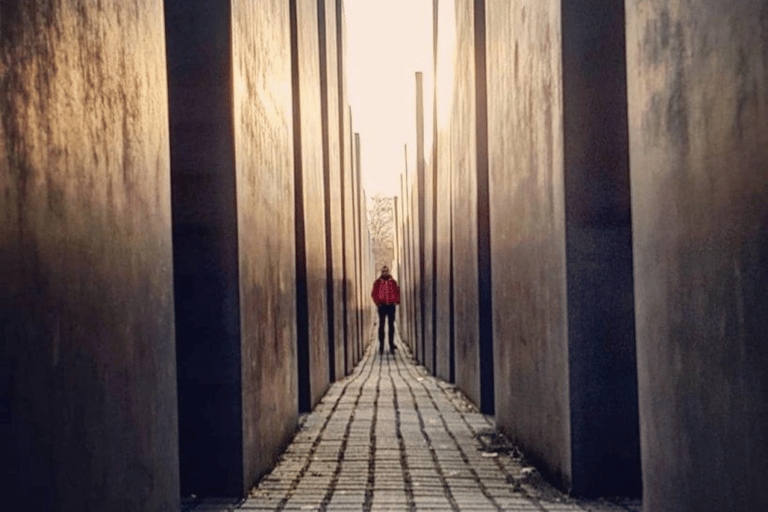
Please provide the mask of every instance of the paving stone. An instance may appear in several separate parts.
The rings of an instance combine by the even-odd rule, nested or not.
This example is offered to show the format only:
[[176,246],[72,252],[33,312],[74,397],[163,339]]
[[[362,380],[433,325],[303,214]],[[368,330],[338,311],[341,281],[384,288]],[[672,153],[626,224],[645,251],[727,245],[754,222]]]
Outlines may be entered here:
[[493,420],[473,410],[471,404],[451,385],[428,376],[424,368],[416,365],[402,345],[394,356],[386,355],[381,360],[374,343],[351,375],[334,383],[314,411],[303,417],[300,430],[278,464],[241,503],[210,500],[185,509],[194,512],[319,510],[324,502],[326,512],[361,511],[366,504],[371,511],[409,510],[409,503],[418,511],[442,511],[458,509],[464,512],[496,510],[527,512],[643,512],[640,501],[575,500],[558,493],[546,485],[529,482],[515,484],[523,469],[522,462],[506,453],[485,453],[477,433],[493,431]]

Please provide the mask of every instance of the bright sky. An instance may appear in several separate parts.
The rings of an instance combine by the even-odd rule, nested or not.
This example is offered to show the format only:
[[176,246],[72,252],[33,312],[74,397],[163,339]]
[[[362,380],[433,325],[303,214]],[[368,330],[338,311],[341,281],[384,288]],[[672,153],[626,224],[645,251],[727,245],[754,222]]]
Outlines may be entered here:
[[[352,108],[353,130],[360,133],[363,183],[369,196],[379,193],[390,196],[399,195],[399,177],[405,168],[404,144],[408,144],[409,160],[415,157],[415,71],[422,71],[425,75],[425,102],[431,78],[432,64],[432,0],[347,0],[344,4],[347,23],[347,52],[349,99]],[[409,163],[409,172],[414,168]]]

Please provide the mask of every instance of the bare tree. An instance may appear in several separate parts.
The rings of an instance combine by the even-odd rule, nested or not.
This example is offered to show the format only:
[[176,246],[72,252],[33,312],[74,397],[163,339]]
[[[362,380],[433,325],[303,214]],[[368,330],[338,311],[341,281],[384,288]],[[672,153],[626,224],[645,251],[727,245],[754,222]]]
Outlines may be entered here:
[[394,201],[392,197],[387,197],[380,194],[377,194],[371,198],[371,204],[368,211],[368,223],[372,240],[372,248],[374,259],[375,269],[379,269],[384,265],[391,267],[394,255]]

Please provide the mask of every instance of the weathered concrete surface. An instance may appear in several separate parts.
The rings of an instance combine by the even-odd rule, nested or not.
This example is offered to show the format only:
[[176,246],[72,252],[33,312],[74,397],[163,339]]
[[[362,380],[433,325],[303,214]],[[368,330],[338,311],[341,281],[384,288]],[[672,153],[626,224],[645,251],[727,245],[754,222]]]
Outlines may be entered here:
[[483,408],[480,384],[477,235],[476,114],[474,22],[474,6],[471,0],[455,1],[455,23],[454,82],[452,100],[450,135],[451,159],[453,235],[454,285],[459,292],[454,295],[455,347],[455,377],[457,386],[477,404]]
[[408,218],[407,222],[410,240],[410,253],[411,279],[407,287],[411,302],[411,342],[413,352],[418,361],[421,356],[423,347],[422,343],[423,321],[421,295],[422,269],[420,255],[421,249],[419,231],[419,218],[418,199],[419,193],[417,176],[415,169],[407,169],[406,177],[408,201]]
[[638,494],[640,479],[633,319],[625,99],[622,7],[607,2],[591,10],[579,3],[523,2],[514,6],[496,0],[487,2],[490,172],[497,419],[500,425],[553,480],[573,493],[591,495]]
[[428,240],[430,259],[429,269],[431,277],[431,284],[429,292],[430,312],[431,323],[430,328],[431,334],[432,352],[431,371],[433,375],[437,375],[438,357],[437,328],[437,226],[437,207],[438,197],[437,193],[438,179],[437,137],[438,133],[437,124],[437,91],[435,78],[437,69],[437,20],[438,4],[437,0],[433,0],[432,5],[432,66],[430,73],[432,78],[429,90],[430,112],[429,130],[431,134],[431,142],[428,147],[429,157],[429,165],[428,169],[429,179],[428,210],[430,214]]
[[294,432],[298,412],[296,360],[296,317],[294,244],[295,240],[293,175],[291,69],[289,5],[279,0],[258,1],[238,0],[232,3],[233,24],[234,108],[237,173],[237,190],[241,304],[243,404],[243,460],[245,482],[248,488],[272,466]]
[[352,304],[352,317],[356,332],[358,333],[353,344],[353,359],[356,363],[360,360],[361,348],[361,334],[360,314],[361,310],[360,297],[360,280],[359,255],[358,206],[357,146],[355,145],[354,134],[352,129],[353,119],[351,106],[348,106],[349,118],[347,129],[350,146],[351,201],[352,219],[352,235],[351,240],[353,256],[353,268],[351,274],[353,291]]
[[436,261],[435,284],[435,343],[436,358],[435,375],[447,381],[454,382],[453,348],[451,344],[451,334],[453,321],[451,304],[452,258],[452,179],[452,158],[450,134],[451,118],[450,108],[454,84],[454,67],[453,54],[456,42],[455,37],[455,18],[453,14],[453,2],[439,1],[433,14],[433,22],[437,27],[437,44],[435,66],[436,135],[434,141],[437,162],[436,181],[435,186],[438,199],[435,204],[436,226],[435,232],[436,244],[435,256]]
[[398,208],[399,234],[401,249],[401,259],[398,265],[399,271],[399,283],[401,291],[401,303],[399,309],[399,314],[396,318],[396,322],[398,326],[400,339],[411,348],[413,334],[412,329],[411,297],[408,291],[410,286],[412,269],[410,263],[410,240],[408,222],[407,197],[405,173],[400,175],[400,195],[396,198],[395,203]]
[[353,280],[355,289],[354,316],[358,334],[355,343],[355,361],[357,362],[361,359],[364,349],[364,343],[368,341],[364,334],[363,307],[364,296],[363,287],[362,249],[361,242],[362,233],[361,228],[361,189],[360,158],[359,154],[360,148],[359,138],[353,130],[354,124],[350,106],[350,120],[349,133],[351,148],[351,163],[353,184],[352,189],[353,204],[354,252],[354,265]]
[[427,161],[425,142],[425,132],[428,116],[426,105],[424,77],[422,72],[416,72],[416,154],[417,210],[419,230],[419,266],[421,270],[421,278],[420,282],[421,292],[419,299],[422,327],[420,333],[416,336],[419,340],[417,354],[419,361],[433,372],[433,342],[434,338],[432,310],[432,288],[433,284],[432,267],[432,244],[431,240],[432,224],[430,211],[432,198],[431,187],[432,176]]
[[496,384],[496,416],[499,427],[551,476],[562,482],[570,479],[570,438],[565,266],[565,224],[563,172],[562,89],[560,35],[560,1],[552,0],[547,2],[529,1],[514,5],[501,1],[488,1],[487,6],[487,24],[489,156],[492,246],[493,250],[492,277],[493,284]]
[[570,389],[572,492],[582,495],[616,495],[639,496],[641,489],[632,263],[632,241],[629,184],[626,100],[626,65],[624,37],[625,20],[623,4],[607,0],[595,2],[562,2],[564,153],[566,224],[569,383]]
[[351,143],[349,126],[351,121],[348,99],[348,90],[346,80],[346,25],[342,0],[336,0],[335,4],[337,55],[338,118],[340,153],[340,183],[342,246],[342,266],[343,282],[342,289],[344,313],[345,375],[351,372],[355,364],[355,346],[357,338],[357,331],[354,319],[355,312],[354,303],[354,244]]
[[[0,437],[0,474],[4,508],[20,504],[28,510],[86,510],[165,511],[179,508],[179,491],[174,334],[169,145],[162,1],[140,0],[127,7],[121,2],[75,5],[69,2],[0,2],[0,196]],[[127,47],[124,41],[142,41]]]
[[332,271],[328,273],[330,291],[332,298],[329,308],[329,343],[331,371],[331,380],[339,379],[346,374],[344,328],[345,324],[343,286],[343,249],[342,228],[343,218],[341,205],[342,201],[341,176],[341,154],[339,106],[338,65],[336,18],[336,0],[318,0],[321,99],[322,107],[324,165],[324,187],[326,210],[326,244],[327,264]]
[[416,167],[410,155],[416,152],[406,144],[404,148],[404,170],[402,187],[403,191],[404,236],[407,252],[408,279],[401,283],[401,295],[407,296],[407,334],[404,338],[411,348],[414,355],[417,360],[421,349],[420,337],[418,285],[419,281],[418,228],[418,204],[414,190],[417,186]]
[[308,412],[320,401],[329,384],[328,330],[325,237],[325,204],[323,190],[323,154],[321,113],[319,52],[317,3],[292,0],[290,4],[292,11],[294,130],[294,148],[296,211],[297,304],[297,342],[299,369],[300,410]]
[[297,416],[296,319],[290,25],[288,5],[277,2],[236,2],[213,5],[202,2],[166,5],[169,51],[176,278],[182,485],[184,491],[198,494],[240,496],[271,466],[293,431]]
[[[183,4],[167,4],[165,12],[168,66],[174,233],[174,264],[179,408],[179,441],[182,493],[239,495],[245,486],[242,476],[240,333],[234,155],[234,134],[232,130],[231,71],[229,4],[206,8],[201,2]],[[235,475],[220,470],[218,466],[232,468]],[[197,50],[204,43],[207,52]]]
[[402,260],[399,265],[400,269],[400,278],[399,283],[401,291],[401,302],[399,310],[399,318],[396,317],[396,322],[399,327],[399,335],[401,340],[410,347],[412,339],[411,308],[411,299],[408,289],[411,280],[410,251],[410,241],[408,221],[407,198],[407,189],[405,173],[400,174],[400,194],[397,201],[399,209],[400,228],[401,232]]
[[417,280],[417,270],[414,231],[414,206],[412,187],[413,189],[413,172],[407,168],[407,153],[406,155],[406,167],[401,186],[403,197],[402,207],[403,217],[403,234],[405,254],[405,266],[408,270],[400,283],[402,300],[401,312],[405,325],[403,337],[414,355],[418,346],[417,337],[418,324],[417,319],[416,284]]
[[357,253],[357,272],[358,300],[357,304],[358,310],[358,319],[360,327],[360,334],[358,356],[358,361],[362,358],[367,340],[368,324],[367,312],[370,308],[371,301],[368,295],[368,276],[366,260],[367,217],[364,192],[362,185],[362,161],[361,154],[362,148],[360,134],[353,131],[353,154],[354,172],[356,184],[355,190],[356,204],[356,221],[357,237],[356,241]]
[[545,473],[561,482],[569,482],[571,475],[565,265],[565,209],[563,177],[563,118],[560,39],[560,1],[552,0],[547,2],[529,1],[514,5],[501,1],[488,1],[487,6],[488,94],[488,131],[491,136],[489,142],[489,162],[493,259],[492,268],[494,315],[496,383],[496,418],[500,429],[524,448],[527,457],[537,462]]
[[768,509],[768,445],[765,426],[768,422],[767,375],[768,287],[768,88],[768,3],[745,0],[699,3],[648,1],[627,1],[627,50],[632,203],[634,232],[638,363],[645,510],[686,511],[738,510],[754,512]]
[[488,110],[486,52],[485,0],[475,0],[473,9],[475,78],[476,137],[475,141],[476,163],[476,179],[477,261],[478,287],[477,298],[478,320],[478,354],[480,363],[479,374],[481,398],[480,403],[480,410],[486,414],[494,414],[494,385],[492,305],[489,193],[488,150]]
[[415,355],[417,346],[416,337],[417,328],[416,319],[415,284],[416,278],[416,268],[414,264],[414,260],[415,256],[414,251],[412,198],[410,177],[406,166],[406,172],[403,178],[403,204],[404,240],[405,240],[407,276],[401,284],[401,294],[406,302],[402,312],[407,325],[405,340]]

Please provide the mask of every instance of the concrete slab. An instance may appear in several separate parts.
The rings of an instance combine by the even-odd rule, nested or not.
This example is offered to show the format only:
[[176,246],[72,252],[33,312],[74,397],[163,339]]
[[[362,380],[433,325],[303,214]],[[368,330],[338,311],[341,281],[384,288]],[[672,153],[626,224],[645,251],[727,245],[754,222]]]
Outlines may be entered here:
[[328,388],[330,376],[329,366],[326,252],[325,197],[322,193],[324,181],[321,100],[319,84],[320,76],[317,2],[291,2],[293,100],[298,106],[294,111],[294,154],[295,176],[297,286],[297,345],[299,368],[299,407],[302,412],[310,412]]
[[497,421],[504,432],[526,449],[527,455],[564,488],[578,494],[638,494],[640,479],[633,317],[632,266],[631,262],[623,44],[624,17],[621,5],[608,2],[588,9],[578,2],[524,2],[519,4],[490,0],[486,2],[491,225]]
[[671,511],[716,510],[721,509],[755,511],[768,509],[768,443],[763,426],[768,424],[766,389],[768,353],[765,337],[768,322],[766,245],[768,240],[768,120],[766,71],[768,32],[768,8],[765,3],[740,0],[691,6],[684,2],[627,2],[627,54],[633,235],[636,284],[637,340],[644,498],[648,510]]
[[326,247],[327,267],[332,270],[328,273],[329,287],[329,357],[332,371],[331,380],[341,379],[346,374],[346,349],[344,337],[344,283],[342,223],[344,218],[342,214],[341,161],[341,146],[340,135],[338,67],[336,0],[318,0],[318,10],[322,120],[324,188],[326,211]]
[[[171,206],[166,59],[162,1],[139,0],[127,8],[122,3],[17,2],[3,3],[0,37],[2,84],[0,139],[0,340],[0,488],[5,509],[21,506],[31,510],[93,510],[158,511],[179,509],[179,490]],[[142,44],[125,45],[139,38]]]
[[[290,90],[279,86],[291,80],[290,24],[288,6],[268,1],[257,5],[236,1],[211,6],[201,1],[167,6],[168,45],[174,196],[178,354],[181,422],[181,462],[183,491],[203,495],[243,496],[253,481],[272,465],[293,432],[297,419],[295,331],[295,232],[293,202],[292,108]],[[271,76],[272,80],[256,80],[261,76]],[[202,44],[210,51],[198,51]]]

